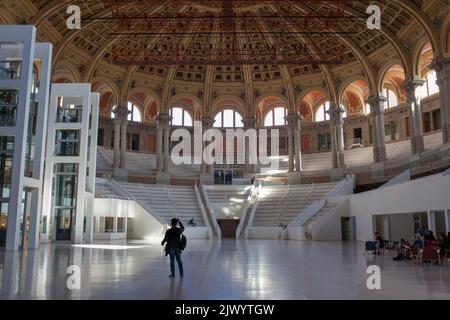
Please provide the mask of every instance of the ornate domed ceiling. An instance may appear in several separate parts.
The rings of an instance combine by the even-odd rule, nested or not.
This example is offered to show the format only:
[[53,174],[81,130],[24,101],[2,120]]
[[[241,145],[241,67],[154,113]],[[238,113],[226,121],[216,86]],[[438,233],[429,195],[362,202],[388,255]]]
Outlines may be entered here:
[[[286,97],[291,105],[300,106],[300,100],[319,87],[340,100],[343,95],[341,86],[349,79],[365,81],[356,85],[345,97],[351,105],[356,103],[354,93],[358,91],[364,96],[380,89],[380,72],[393,60],[408,76],[415,73],[413,55],[419,42],[428,41],[431,57],[444,51],[439,32],[448,13],[448,4],[441,0],[363,0],[359,1],[341,0],[273,0],[269,1],[231,0],[168,1],[158,0],[130,1],[105,0],[69,1],[19,0],[3,0],[2,4],[16,22],[36,24],[40,41],[51,41],[54,45],[54,80],[63,81],[70,79],[93,83],[100,80],[110,86],[119,100],[135,87],[147,87],[158,96],[158,109],[180,91],[190,92],[206,105],[217,95],[229,94],[241,98],[246,105],[251,104],[265,91],[274,91]],[[67,28],[67,7],[72,4],[78,5],[81,10],[82,25],[80,31]],[[370,5],[379,5],[382,15],[382,27],[379,31],[368,28],[367,21],[371,14],[366,11]]]

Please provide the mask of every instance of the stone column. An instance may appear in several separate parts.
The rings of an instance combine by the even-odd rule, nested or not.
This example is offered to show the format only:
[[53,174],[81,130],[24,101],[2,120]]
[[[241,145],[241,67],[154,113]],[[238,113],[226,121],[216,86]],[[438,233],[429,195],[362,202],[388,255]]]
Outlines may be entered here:
[[156,183],[161,184],[166,184],[170,183],[169,165],[170,163],[170,123],[171,119],[172,119],[168,113],[160,113],[157,117],[158,124],[157,125],[157,162]]
[[[256,171],[256,164],[251,164],[249,163],[250,157],[250,150],[249,145],[250,141],[245,141],[245,162],[244,173],[247,174],[254,174]],[[256,118],[254,117],[247,117],[242,120],[244,126],[244,130],[247,130],[256,129]]]
[[375,162],[382,162],[387,160],[386,146],[385,141],[385,134],[384,113],[384,109],[387,98],[381,94],[377,94],[369,97],[368,103],[370,104],[371,109],[373,133],[373,141],[374,139],[373,148],[373,157]]
[[127,132],[128,122],[126,118],[123,118],[121,124],[121,139],[120,158],[120,168],[125,170],[126,168],[126,162],[127,142]]
[[290,127],[292,132],[293,139],[293,153],[294,151],[293,159],[295,163],[294,162],[294,167],[296,172],[301,172],[301,131],[300,116],[297,114],[291,114],[286,117],[286,118],[288,122],[288,127]]
[[330,114],[330,118],[332,137],[332,146],[333,168],[344,168],[345,164],[344,157],[344,134],[343,125],[344,123],[343,116],[345,109],[341,106],[333,102],[330,102],[330,110],[327,112]]
[[165,172],[169,172],[170,156],[170,126],[167,122],[164,127],[164,154],[163,171]]
[[114,176],[117,178],[126,178],[127,175],[126,170],[126,134],[128,123],[127,118],[130,111],[125,107],[117,106],[114,111],[115,115],[115,119],[114,122],[115,126],[114,147]]
[[294,159],[293,140],[293,129],[291,126],[287,126],[288,142],[288,152],[289,168],[289,172],[294,172]]
[[417,89],[422,86],[425,82],[417,77],[408,79],[404,82],[402,86],[407,92],[407,103],[409,112],[411,127],[412,139],[411,137],[412,153],[417,154],[423,152],[425,148],[424,145],[423,131],[422,112],[420,101],[420,97],[416,93]]
[[441,123],[443,135],[443,144],[450,142],[450,57],[442,57],[437,59],[433,62],[432,67],[437,73],[437,83],[440,89],[441,111]]
[[163,133],[164,129],[162,121],[158,119],[156,131],[156,168],[157,172],[162,172],[163,166]]
[[[214,165],[206,165],[208,164],[204,163],[203,152],[207,145],[207,142],[203,141],[203,138],[202,141],[202,158],[201,173],[205,175],[208,175],[213,173],[214,169]],[[205,132],[213,127],[215,120],[209,117],[204,117],[201,119],[202,123],[202,133],[204,134]],[[207,178],[205,181],[208,180]]]
[[117,119],[117,115],[114,121],[114,146],[113,161],[113,165],[114,169],[118,169],[120,165],[120,137],[121,123],[121,119]]

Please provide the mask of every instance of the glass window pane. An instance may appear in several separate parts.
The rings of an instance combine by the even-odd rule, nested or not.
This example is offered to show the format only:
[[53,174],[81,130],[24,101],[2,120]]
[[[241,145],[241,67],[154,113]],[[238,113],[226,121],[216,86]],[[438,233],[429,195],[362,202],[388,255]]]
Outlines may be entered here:
[[17,89],[0,89],[0,126],[15,126],[16,122],[16,117],[19,93]]
[[172,125],[177,126],[182,126],[183,124],[182,119],[183,115],[183,111],[181,108],[175,107],[176,108],[172,108],[172,117],[173,117],[172,121]]
[[138,107],[134,106],[133,107],[133,121],[138,122],[142,122],[142,118],[141,113]]
[[186,111],[184,111],[184,126],[193,126],[193,122],[192,118],[188,112]]
[[233,110],[224,110],[223,113],[223,127],[234,127],[234,119],[233,114],[234,114]]
[[264,126],[269,127],[269,126],[273,126],[273,110],[272,110],[270,111],[269,111],[265,118],[264,122]]
[[437,78],[436,73],[437,72],[433,71],[429,73],[427,77],[427,81],[429,86],[429,94],[431,95],[435,94],[439,92],[439,87],[437,83]]
[[221,112],[217,114],[214,119],[215,120],[214,125],[214,127],[218,127],[216,128],[222,127],[222,112]]
[[239,113],[235,112],[235,127],[240,128],[244,126],[242,121],[242,117]]
[[24,43],[1,42],[0,45],[0,80],[13,80],[20,79],[20,73],[23,55]]
[[275,108],[274,111],[274,125],[276,126],[285,125],[285,108]]
[[315,121],[318,122],[324,121],[325,119],[325,109],[324,105],[321,105],[316,111]]

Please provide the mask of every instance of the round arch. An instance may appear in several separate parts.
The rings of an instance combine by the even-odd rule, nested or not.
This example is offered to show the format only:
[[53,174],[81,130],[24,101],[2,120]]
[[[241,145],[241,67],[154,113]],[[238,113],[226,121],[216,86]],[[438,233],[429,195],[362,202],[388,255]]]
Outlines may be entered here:
[[449,56],[450,54],[450,11],[442,24],[441,34],[442,48],[447,51],[446,52]]
[[405,69],[401,60],[399,59],[391,59],[383,64],[380,68],[377,75],[377,92],[379,93],[382,91],[384,83],[384,79],[386,74],[393,66],[398,65],[400,65],[405,71]]
[[423,75],[420,70],[422,65],[423,51],[424,50],[426,46],[430,46],[433,58],[434,57],[436,56],[431,42],[427,39],[421,39],[421,40],[415,47],[413,53],[413,67],[414,73],[420,77],[424,76]]
[[15,20],[14,17],[7,12],[5,11],[6,12],[2,12],[2,14],[0,16],[0,24],[15,24]]
[[161,108],[161,101],[158,95],[154,91],[149,88],[148,88],[140,86],[139,87],[135,87],[130,90],[128,96],[131,97],[135,96],[137,94],[142,93],[146,96],[143,100],[144,107],[145,109],[150,102],[151,104],[151,101],[155,101],[157,108],[158,112],[160,112]]
[[241,98],[231,95],[224,95],[216,98],[212,103],[211,113],[214,115],[223,110],[224,106],[225,103],[230,101],[231,103],[226,105],[227,109],[232,109],[237,112],[239,112],[243,117],[245,113],[245,102]]
[[298,96],[296,105],[300,105],[304,98],[310,94],[317,91],[321,92],[327,99],[331,100],[329,91],[322,87],[319,86],[315,87],[311,87],[302,91]]
[[345,92],[351,84],[358,81],[362,81],[365,83],[369,90],[369,92],[371,88],[369,86],[368,82],[365,77],[362,77],[357,75],[352,77],[351,77],[344,80],[338,90],[338,103],[341,104],[342,104],[342,99]]
[[102,76],[97,76],[93,78],[91,82],[93,84],[97,82],[102,83],[108,86],[111,91],[112,91],[114,95],[116,100],[116,105],[118,102],[120,91],[119,87],[110,79]]
[[202,110],[203,105],[201,100],[196,96],[192,94],[184,93],[182,94],[178,94],[174,96],[168,101],[167,106],[165,106],[159,111],[162,112],[164,107],[167,110],[163,110],[168,112],[168,111],[177,101],[185,99],[191,100],[193,104],[192,107],[192,112],[191,116],[193,117],[197,114],[199,110]]
[[56,66],[54,71],[53,72],[52,79],[65,78],[69,79],[72,83],[80,83],[81,76],[77,68],[71,62],[64,60],[59,62]]
[[258,97],[255,101],[255,105],[258,109],[260,105],[260,104],[265,100],[272,97],[280,99],[284,104],[287,109],[289,109],[289,103],[288,98],[280,94],[276,93],[268,93]]

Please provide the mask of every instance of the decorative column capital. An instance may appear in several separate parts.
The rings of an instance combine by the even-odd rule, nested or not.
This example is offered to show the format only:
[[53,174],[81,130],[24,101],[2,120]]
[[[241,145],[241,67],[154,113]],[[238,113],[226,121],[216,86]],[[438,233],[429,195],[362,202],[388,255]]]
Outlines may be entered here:
[[415,77],[411,77],[404,81],[401,87],[407,91],[408,97],[415,97],[416,89],[422,86],[425,82],[425,81],[421,79],[417,76],[413,76]]
[[437,77],[437,81],[439,85],[443,84],[443,82],[450,81],[450,57],[442,57],[435,59],[430,66],[430,67],[436,71]]
[[255,117],[246,117],[242,119],[242,122],[244,126],[244,129],[255,129],[256,127],[256,122],[257,122]]
[[162,112],[157,115],[156,119],[158,123],[158,126],[165,127],[165,126],[169,126],[172,119],[172,118],[168,113],[164,112]]
[[126,106],[117,106],[113,111],[113,112],[115,115],[115,119],[122,121],[123,120],[127,120],[128,115],[131,113]]
[[346,111],[344,107],[334,102],[330,102],[330,108],[327,112],[330,116],[330,120],[333,124],[338,125],[342,125],[343,123],[343,116],[345,112]]
[[215,124],[215,119],[214,119],[210,117],[204,117],[201,119],[202,125],[202,127],[206,129],[208,129],[213,128],[214,122]]
[[285,117],[286,123],[287,121],[287,126],[290,128],[296,129],[300,128],[300,117],[297,113],[293,113],[288,115]]
[[381,94],[377,94],[373,95],[368,98],[368,102],[370,106],[371,110],[371,113],[376,116],[382,115],[384,112],[385,105],[387,101],[387,97]]

